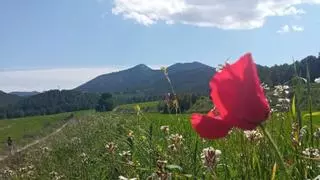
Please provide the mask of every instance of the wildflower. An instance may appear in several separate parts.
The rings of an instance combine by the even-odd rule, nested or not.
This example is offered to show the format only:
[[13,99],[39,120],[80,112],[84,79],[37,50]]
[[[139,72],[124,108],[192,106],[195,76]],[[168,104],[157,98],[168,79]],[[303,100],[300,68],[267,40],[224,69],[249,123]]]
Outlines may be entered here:
[[168,146],[168,149],[172,151],[177,151],[177,149],[175,145],[176,144],[172,144]]
[[173,145],[174,145],[175,149],[180,148],[183,143],[184,140],[182,135],[178,134],[172,134],[168,137],[168,141]]
[[81,162],[82,160],[82,163],[87,163],[89,159],[86,153],[81,153],[80,156],[82,158]]
[[135,108],[135,110],[138,116],[142,115],[141,114],[141,109],[139,105],[136,105]]
[[261,85],[264,90],[270,90],[270,86],[269,88],[268,84],[262,83]]
[[51,151],[52,150],[48,147],[41,147],[41,149],[42,153],[46,153]]
[[290,99],[286,98],[280,98],[277,100],[281,103],[290,103]]
[[170,180],[172,178],[172,174],[168,172],[166,172],[165,167],[167,163],[167,161],[163,160],[157,160],[157,168],[156,172],[152,174],[152,175],[147,178],[148,179]]
[[60,174],[54,171],[53,171],[49,173],[50,177],[55,180],[59,180],[63,178],[65,177],[62,175],[58,175]]
[[248,137],[249,141],[254,142],[259,142],[263,137],[262,135],[259,131],[255,130],[251,130],[253,131],[244,131],[244,133],[247,139]]
[[72,143],[75,144],[80,144],[81,143],[81,139],[78,137],[73,137],[71,140]]
[[319,128],[314,132],[313,136],[314,134],[314,138],[315,137],[320,139],[320,128]]
[[303,155],[313,158],[319,158],[320,156],[319,150],[314,148],[308,148],[303,151],[302,152]]
[[116,150],[117,146],[115,143],[111,142],[110,142],[106,144],[105,147],[110,154],[114,154],[115,150]]
[[6,167],[3,171],[2,174],[6,177],[11,177],[15,176],[16,173],[12,170],[10,168]]
[[169,126],[161,126],[160,129],[162,131],[165,133],[169,133]]
[[303,126],[300,130],[299,136],[301,140],[307,133],[307,129],[308,127],[307,126]]
[[137,180],[137,178],[127,178],[123,176],[119,176],[119,180]]
[[118,154],[126,161],[131,161],[131,159],[132,155],[130,151],[122,151],[122,152]]
[[27,167],[21,167],[23,168],[19,168],[18,171],[21,173],[23,173],[27,171]]
[[203,166],[209,169],[213,169],[217,164],[220,160],[221,151],[219,150],[217,150],[211,147],[210,147],[203,149],[201,154],[201,158],[203,163]]
[[296,146],[301,145],[300,140],[301,142],[301,138],[299,130],[299,125],[297,123],[293,123],[292,126],[291,139],[294,146]]
[[33,165],[29,165],[28,168],[29,170],[33,170],[34,168],[34,166]]
[[211,91],[210,96],[219,112],[219,116],[211,112],[206,115],[197,114],[193,114],[191,118],[192,126],[202,138],[206,138],[211,139],[225,137],[230,129],[233,127],[237,127],[246,130],[250,130],[255,129],[258,125],[269,117],[270,109],[269,104],[264,94],[263,88],[261,86],[256,67],[249,52],[243,56],[235,63],[230,65],[228,63],[223,70],[215,74],[210,82]]
[[30,170],[27,172],[27,176],[30,178],[35,176],[35,172],[32,170]]

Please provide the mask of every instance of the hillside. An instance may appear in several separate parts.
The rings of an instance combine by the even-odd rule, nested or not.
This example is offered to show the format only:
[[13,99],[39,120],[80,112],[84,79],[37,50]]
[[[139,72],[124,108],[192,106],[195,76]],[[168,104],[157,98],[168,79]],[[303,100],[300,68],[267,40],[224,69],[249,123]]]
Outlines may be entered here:
[[14,104],[21,99],[20,97],[16,95],[8,94],[2,91],[0,91],[0,107],[5,106],[12,104]]
[[[145,65],[141,64],[123,71],[102,75],[76,88],[76,90],[87,92],[122,92],[141,93],[145,95],[157,95],[171,92],[171,89],[163,73],[159,70],[153,70]],[[215,72],[215,68],[196,62],[190,63],[178,63],[168,67],[169,76],[177,93],[207,93],[209,88],[208,83],[210,79]],[[264,82],[272,86],[278,84],[282,84],[289,81],[293,76],[295,72],[294,64],[285,64],[281,65],[275,65],[271,67],[257,65],[258,71],[262,82]],[[320,76],[320,57],[309,56],[296,63],[296,68],[300,76],[306,77],[306,66],[308,63],[312,82],[313,81]]]
[[100,96],[98,94],[84,93],[79,91],[65,90],[60,91],[58,90],[52,90],[32,96],[23,98],[14,104],[9,106],[0,108],[0,118],[11,118],[28,116],[43,115],[59,113],[64,112],[78,111],[79,110],[93,109],[96,105]]

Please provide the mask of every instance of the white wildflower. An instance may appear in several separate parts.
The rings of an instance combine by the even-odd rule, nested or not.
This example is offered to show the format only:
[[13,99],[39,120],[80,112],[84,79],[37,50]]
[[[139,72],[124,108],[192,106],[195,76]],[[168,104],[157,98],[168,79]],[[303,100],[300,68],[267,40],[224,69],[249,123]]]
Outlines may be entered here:
[[86,153],[85,154],[84,152],[80,154],[80,158],[82,158],[82,161],[81,159],[82,163],[87,163],[89,159]]
[[168,146],[168,149],[172,151],[177,151],[177,149],[175,145],[176,144],[172,144]]
[[165,133],[169,133],[169,126],[161,126],[160,129],[162,131]]
[[184,140],[182,135],[178,134],[172,134],[168,137],[170,138],[168,138],[171,143],[177,145],[175,146],[182,145]]
[[203,149],[203,150],[201,154],[201,158],[203,163],[203,166],[209,169],[213,169],[217,164],[220,160],[221,151],[219,150],[217,150],[211,147],[210,147]]
[[302,152],[303,155],[313,158],[319,158],[320,156],[319,150],[314,148],[308,148],[303,151]]
[[71,140],[72,143],[75,144],[80,144],[81,143],[81,139],[78,137],[73,137]]
[[248,137],[249,141],[254,142],[259,142],[263,137],[263,136],[260,132],[256,130],[251,130],[253,131],[244,131],[244,133],[247,139]]
[[132,159],[132,155],[130,151],[122,151],[122,152],[118,154],[126,161],[130,163],[131,159]]
[[119,176],[119,180],[137,180],[137,178],[127,178],[123,176]]
[[43,153],[47,153],[51,151],[52,150],[48,147],[41,147],[42,154]]
[[115,150],[116,150],[117,146],[114,142],[110,142],[106,144],[105,147],[109,153],[114,154]]
[[8,177],[13,177],[15,174],[15,172],[9,168],[7,167],[3,170],[3,174]]
[[320,128],[319,128],[314,132],[313,136],[314,134],[314,137],[320,139]]
[[60,174],[54,171],[51,171],[53,172],[49,172],[51,173],[49,174],[53,180],[59,180],[64,178],[64,175],[58,175]]

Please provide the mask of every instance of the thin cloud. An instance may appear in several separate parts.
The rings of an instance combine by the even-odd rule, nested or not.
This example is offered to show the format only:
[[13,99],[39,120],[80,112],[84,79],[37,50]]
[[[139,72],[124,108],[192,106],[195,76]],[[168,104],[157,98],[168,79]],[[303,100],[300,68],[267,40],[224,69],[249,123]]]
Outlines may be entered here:
[[303,4],[320,4],[319,0],[250,0],[217,0],[213,1],[207,0],[113,0],[112,14],[121,16],[125,19],[129,19],[146,26],[150,26],[159,22],[163,22],[167,24],[174,24],[178,23],[203,27],[214,27],[224,29],[253,29],[261,27],[264,25],[268,17],[285,16],[299,16],[308,13],[303,9],[296,7]]
[[289,25],[285,25],[281,27],[277,32],[278,33],[280,33],[281,34],[290,32],[290,28]]
[[[129,67],[122,67],[118,67],[86,68],[66,68],[44,69],[14,69],[16,70],[4,69],[0,70],[0,90],[7,92],[18,91],[40,91],[40,92],[52,89],[72,89],[100,75],[123,70]],[[161,65],[150,65],[149,67],[153,69],[160,69]]]
[[295,25],[293,25],[292,28],[292,30],[296,32],[300,32],[304,31],[304,27]]
[[282,34],[292,32],[300,32],[304,31],[304,27],[296,25],[292,25],[291,27],[288,25],[284,25],[276,32]]
[[112,67],[107,67],[105,68],[71,68],[49,69],[23,70],[7,70],[0,72],[0,84],[1,90],[6,92],[17,91],[43,91],[51,89],[59,89],[57,88],[66,89],[72,89],[99,75],[116,71],[120,70],[120,68]]

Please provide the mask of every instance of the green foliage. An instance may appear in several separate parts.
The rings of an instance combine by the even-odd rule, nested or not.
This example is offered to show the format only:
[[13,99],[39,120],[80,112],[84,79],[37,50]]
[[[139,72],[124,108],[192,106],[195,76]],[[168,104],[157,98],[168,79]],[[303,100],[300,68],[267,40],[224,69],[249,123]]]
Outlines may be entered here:
[[101,96],[95,109],[99,112],[110,111],[113,109],[114,103],[112,98],[112,94],[108,93],[103,93]]
[[210,111],[213,107],[212,100],[211,102],[210,98],[206,97],[202,97],[200,98],[196,101],[196,102],[188,111],[188,113],[196,113],[194,112],[202,113],[206,113]]

